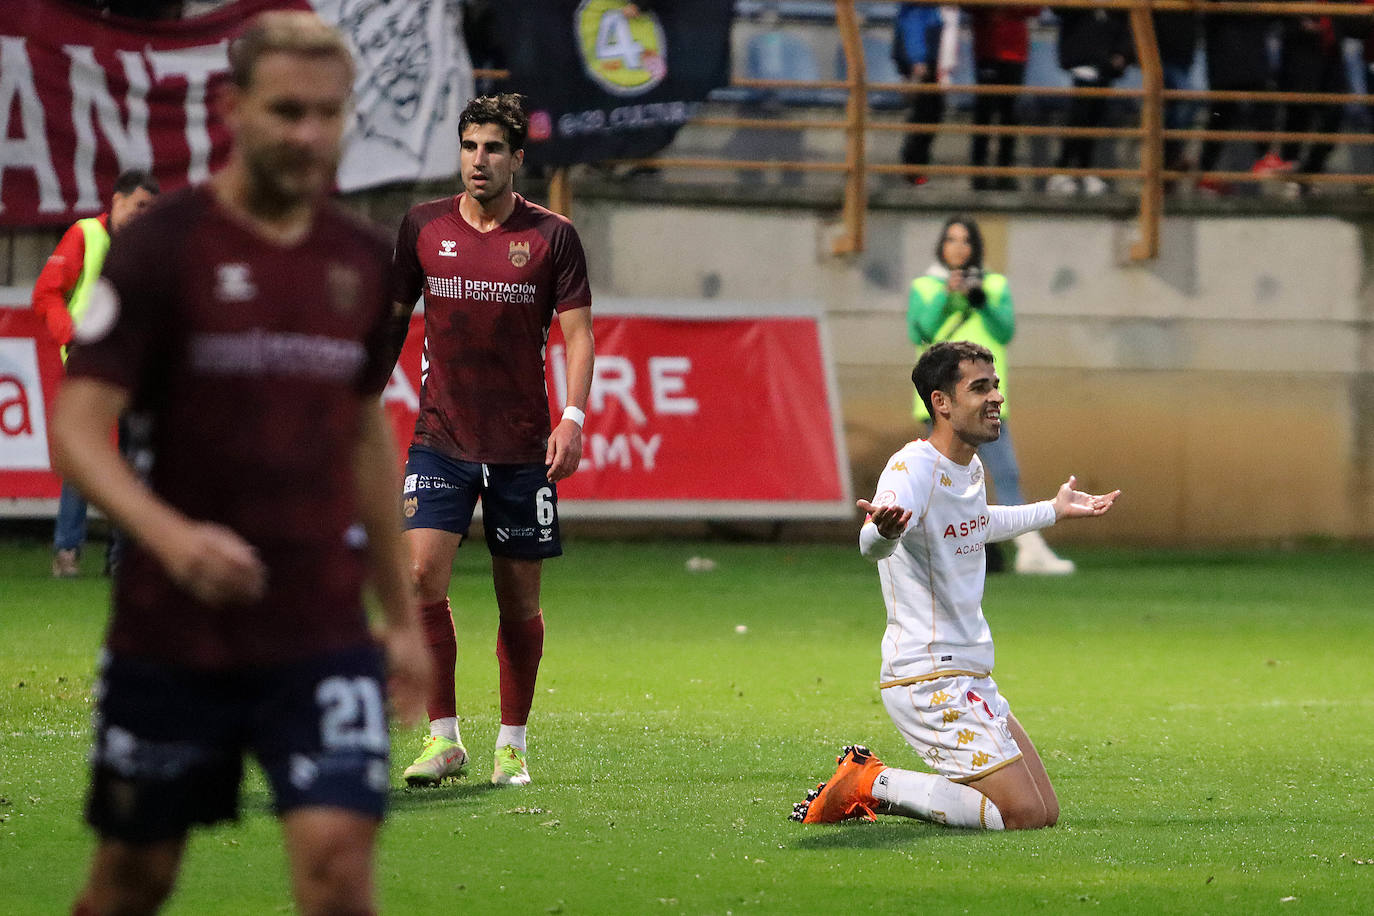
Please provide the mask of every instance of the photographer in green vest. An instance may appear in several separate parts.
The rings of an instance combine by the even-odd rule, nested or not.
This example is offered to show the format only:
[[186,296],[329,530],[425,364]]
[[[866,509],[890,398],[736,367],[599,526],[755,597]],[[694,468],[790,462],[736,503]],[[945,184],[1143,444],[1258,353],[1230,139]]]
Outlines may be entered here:
[[[936,247],[936,262],[911,284],[907,316],[908,335],[920,354],[932,344],[965,339],[986,347],[994,356],[1003,395],[1007,396],[1007,348],[1015,333],[1013,305],[1006,276],[983,271],[983,240],[976,221],[963,215],[947,219]],[[1010,396],[1001,408],[1001,437],[978,448],[978,454],[993,482],[995,502],[1006,506],[1025,503],[1007,417],[1012,402]],[[1017,573],[1061,575],[1074,572],[1073,562],[1055,555],[1038,531],[1015,537],[1016,553],[1014,568]],[[929,428],[930,417],[920,397],[915,399],[914,416]]]
[[[113,236],[152,203],[159,190],[158,182],[149,171],[130,169],[120,174],[116,180],[109,212],[79,220],[68,229],[38,276],[31,301],[52,341],[59,346],[64,364],[76,324],[80,321],[89,302],[90,293],[100,274]],[[54,553],[51,574],[58,579],[78,576],[80,552],[86,538],[87,504],[79,491],[64,482],[61,491],[54,533]],[[118,560],[112,539],[111,553],[107,558],[107,568]]]

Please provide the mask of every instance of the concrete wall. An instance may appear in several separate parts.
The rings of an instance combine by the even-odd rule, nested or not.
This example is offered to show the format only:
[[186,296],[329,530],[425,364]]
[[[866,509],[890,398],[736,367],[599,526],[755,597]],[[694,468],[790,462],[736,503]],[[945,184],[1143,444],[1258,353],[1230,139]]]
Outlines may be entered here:
[[[1368,229],[1357,221],[1331,216],[1174,218],[1165,223],[1162,257],[1144,266],[1124,263],[1133,225],[1109,215],[981,214],[989,267],[1008,274],[1017,306],[1018,333],[1010,354],[1010,412],[1028,498],[1046,497],[1071,472],[1093,491],[1120,486],[1126,493],[1110,525],[1064,525],[1053,540],[1182,543],[1374,535],[1374,301],[1367,287]],[[620,297],[694,297],[770,301],[800,296],[826,303],[856,493],[869,493],[887,456],[916,432],[909,414],[911,349],[903,330],[907,283],[929,265],[943,214],[881,211],[870,214],[867,252],[847,260],[826,254],[833,226],[814,210],[749,209],[581,200],[576,213],[597,292]]]

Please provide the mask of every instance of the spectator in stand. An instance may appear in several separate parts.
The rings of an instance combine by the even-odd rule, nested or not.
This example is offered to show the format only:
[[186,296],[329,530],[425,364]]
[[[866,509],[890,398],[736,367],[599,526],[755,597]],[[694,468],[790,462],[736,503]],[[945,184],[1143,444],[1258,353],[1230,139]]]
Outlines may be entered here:
[[[1060,23],[1058,54],[1060,67],[1069,72],[1074,88],[1107,88],[1120,78],[1134,58],[1134,46],[1128,18],[1124,12],[1117,10],[1074,8],[1057,10]],[[1102,125],[1107,109],[1107,98],[1076,96],[1070,102],[1065,127],[1086,128]],[[1086,169],[1093,167],[1097,139],[1090,137],[1065,137],[1055,167]],[[1050,193],[1071,194],[1080,190],[1089,195],[1099,195],[1107,190],[1107,182],[1095,175],[1085,176],[1080,183],[1078,177],[1057,173],[1049,179],[1046,188]]]
[[[1177,13],[1153,13],[1154,26],[1161,62],[1164,88],[1170,90],[1192,90],[1191,71],[1194,65],[1199,35],[1197,17],[1193,12]],[[1191,127],[1197,107],[1191,102],[1173,101],[1165,104],[1164,125],[1166,129],[1176,130]],[[1180,140],[1166,140],[1164,144],[1164,169],[1187,172],[1193,166],[1184,153],[1185,143]]]
[[[969,11],[973,40],[976,82],[988,85],[1023,85],[1029,53],[1029,36],[1028,19],[1039,14],[1039,6],[972,7]],[[1020,124],[1017,114],[1017,95],[979,94],[974,99],[973,120],[976,125],[990,125],[997,119],[1004,127]],[[1008,176],[996,178],[977,176],[971,183],[975,190],[1016,190],[1016,180]],[[1006,133],[999,138],[996,163],[1000,168],[1012,165],[1015,158],[1016,137]],[[971,163],[976,166],[987,165],[990,140],[988,135],[974,134],[971,146]]]
[[[1343,30],[1335,24],[1331,16],[1284,16],[1281,20],[1281,50],[1277,83],[1281,91],[1316,93],[1348,93],[1350,88],[1342,51]],[[1344,106],[1337,104],[1307,103],[1288,103],[1283,110],[1282,131],[1333,133],[1340,130]],[[1317,174],[1323,172],[1334,145],[1329,142],[1308,143],[1304,154],[1302,142],[1286,141],[1280,147],[1279,158],[1303,173]],[[1285,190],[1292,196],[1299,196],[1310,191],[1311,184],[1289,181]]]
[[[1269,36],[1274,26],[1272,17],[1250,14],[1211,14],[1204,18],[1204,32],[1209,88],[1215,91],[1264,91],[1272,88],[1272,73],[1267,49]],[[1272,130],[1274,126],[1274,109],[1271,104],[1219,101],[1212,103],[1207,126],[1213,130]],[[1254,144],[1256,160],[1250,170],[1258,176],[1293,170],[1292,164],[1285,162],[1269,149],[1270,143],[1261,141]],[[1221,141],[1209,140],[1202,144],[1199,166],[1204,173],[1215,170],[1223,148]],[[1205,196],[1231,193],[1229,182],[1203,177],[1196,185]],[[1218,4],[1235,0],[1211,0]]]
[[[947,81],[954,64],[954,42],[943,39],[956,37],[957,9],[924,4],[904,3],[899,8],[895,22],[892,54],[895,65],[904,78],[913,83],[929,85]],[[925,92],[913,95],[911,108],[906,120],[910,124],[937,124],[943,119],[945,104],[944,94],[940,92]],[[901,161],[907,165],[929,165],[934,135],[930,133],[908,133],[901,147]],[[928,178],[920,174],[908,174],[905,179],[916,186],[927,184]]]

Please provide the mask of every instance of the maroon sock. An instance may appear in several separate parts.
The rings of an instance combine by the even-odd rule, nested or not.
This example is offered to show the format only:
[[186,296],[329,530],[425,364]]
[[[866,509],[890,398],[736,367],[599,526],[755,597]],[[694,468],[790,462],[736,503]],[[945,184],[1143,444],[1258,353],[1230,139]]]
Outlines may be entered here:
[[457,652],[456,635],[449,600],[422,605],[420,611],[421,620],[434,669],[430,692],[427,698],[427,712],[430,720],[456,716],[455,671]]
[[523,726],[527,723],[534,693],[538,670],[542,655],[544,638],[544,623],[541,610],[535,617],[520,621],[501,621],[498,630],[497,648],[500,676],[501,725]]

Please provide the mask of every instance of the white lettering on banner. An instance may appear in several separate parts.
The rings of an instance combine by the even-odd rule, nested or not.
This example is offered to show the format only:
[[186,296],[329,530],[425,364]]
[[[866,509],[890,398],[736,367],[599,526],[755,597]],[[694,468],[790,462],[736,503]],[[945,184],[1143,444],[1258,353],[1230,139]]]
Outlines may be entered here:
[[48,470],[50,466],[42,384],[38,366],[35,342],[30,338],[2,338],[0,342],[0,470]]
[[[71,61],[68,74],[72,121],[77,141],[72,164],[79,198],[72,206],[78,210],[97,210],[103,205],[95,180],[96,123],[114,151],[120,169],[151,166],[154,158],[150,135],[148,95],[152,83],[180,79],[186,83],[184,99],[184,132],[190,155],[186,178],[192,184],[208,179],[212,143],[208,129],[207,86],[212,75],[227,70],[227,39],[215,44],[171,50],[117,51],[128,85],[122,107],[129,112],[127,124],[120,124],[120,102],[111,94],[104,69],[89,45],[63,45],[63,49]],[[0,37],[0,112],[10,112],[18,98],[24,134],[19,139],[0,135],[0,183],[5,170],[24,167],[35,171],[40,193],[39,212],[61,212],[66,209],[47,138],[43,111],[24,37]]]
[[[608,398],[618,401],[628,417],[635,425],[642,426],[648,424],[648,417],[635,392],[637,375],[634,365],[628,357],[611,354],[598,354],[594,366],[593,379],[588,405],[590,414],[604,412]],[[686,395],[686,376],[692,371],[692,359],[686,356],[654,356],[647,359],[651,407],[655,416],[695,416],[700,408],[698,400]],[[550,351],[557,404],[566,404],[566,354],[563,345],[556,345]]]
[[398,360],[392,372],[381,398],[382,404],[399,403],[409,412],[419,412],[419,397]]
[[662,443],[662,434],[656,434],[646,439],[635,433],[620,433],[610,437],[597,433],[593,433],[588,437],[589,447],[579,466],[588,465],[595,470],[613,466],[627,471],[637,469],[651,472],[655,469],[656,456]]
[[634,397],[635,375],[634,366],[628,358],[615,355],[599,355],[595,362],[589,405],[593,412],[604,412],[607,398],[614,398],[619,401],[629,418],[637,425],[646,425],[647,417]]
[[39,213],[60,213],[66,209],[47,139],[44,111],[36,86],[31,62],[28,56],[24,38],[4,36],[0,38],[0,110],[7,120],[18,98],[23,134],[18,137],[10,137],[7,131],[0,129],[0,191],[3,187],[4,172],[8,169],[28,169],[34,171],[39,191]]
[[651,357],[649,361],[649,370],[654,412],[663,415],[695,415],[700,408],[696,399],[689,397],[674,397],[685,391],[685,376],[691,371],[692,365],[689,357]]
[[190,154],[186,180],[193,185],[208,179],[211,148],[206,101],[207,88],[210,77],[215,73],[228,69],[227,38],[214,45],[167,50],[146,51],[156,80],[160,82],[172,77],[184,77],[187,83],[185,99],[185,134]]
[[129,114],[127,127],[120,122],[119,106],[109,91],[104,70],[96,60],[92,47],[79,45],[64,45],[63,49],[70,59],[70,84],[72,88],[72,117],[77,139],[74,166],[78,197],[74,207],[79,210],[99,210],[103,204],[96,182],[94,165],[98,146],[93,122],[98,119],[101,130],[112,147],[121,170],[129,168],[150,168],[153,162],[153,153],[148,131],[149,110],[147,100],[149,80],[139,52],[117,51],[130,89],[124,100]]

